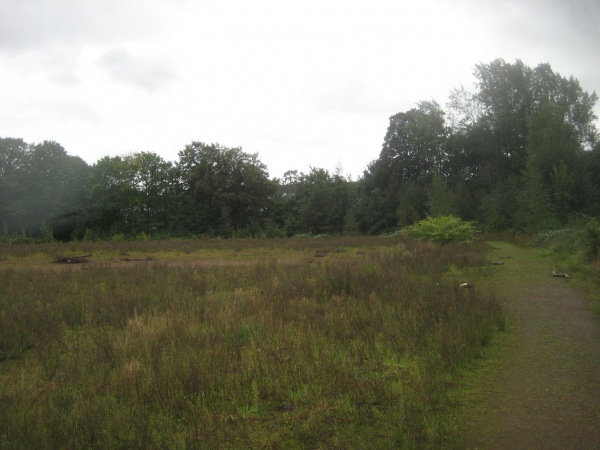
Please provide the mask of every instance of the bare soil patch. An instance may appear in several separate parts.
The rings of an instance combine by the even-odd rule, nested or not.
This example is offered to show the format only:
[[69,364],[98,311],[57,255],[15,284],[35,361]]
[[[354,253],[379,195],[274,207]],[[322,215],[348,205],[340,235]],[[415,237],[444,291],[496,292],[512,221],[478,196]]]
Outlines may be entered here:
[[494,268],[494,281],[507,312],[508,320],[506,337],[498,357],[488,361],[485,368],[469,394],[470,399],[463,413],[460,448],[473,449],[600,449],[600,322],[581,293],[577,291],[569,279],[552,277],[552,271],[560,268],[554,267],[534,249],[524,249],[503,243],[494,243],[493,259],[503,255],[515,256],[504,260],[505,264]]

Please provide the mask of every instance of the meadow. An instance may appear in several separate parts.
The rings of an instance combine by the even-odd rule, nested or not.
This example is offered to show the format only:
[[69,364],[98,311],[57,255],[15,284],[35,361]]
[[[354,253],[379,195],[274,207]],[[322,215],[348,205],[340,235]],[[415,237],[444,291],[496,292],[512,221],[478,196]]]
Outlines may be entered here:
[[[462,371],[480,357],[496,331],[503,328],[503,312],[492,291],[482,284],[466,290],[459,287],[466,277],[484,273],[488,263],[485,243],[439,245],[400,237],[192,240],[54,243],[50,244],[0,244],[0,448],[440,448],[454,431],[453,412],[458,398],[452,393],[460,383]],[[86,264],[56,264],[64,256],[90,255]]]

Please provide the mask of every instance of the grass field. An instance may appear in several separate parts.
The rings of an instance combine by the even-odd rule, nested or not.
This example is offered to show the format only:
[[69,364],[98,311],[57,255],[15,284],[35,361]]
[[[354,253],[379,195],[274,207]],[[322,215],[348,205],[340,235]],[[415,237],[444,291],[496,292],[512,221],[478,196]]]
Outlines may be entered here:
[[[442,246],[396,238],[332,238],[324,239],[167,241],[10,245],[0,246],[0,448],[439,448],[452,430],[453,391],[462,368],[477,358],[503,321],[501,308],[490,290],[458,288],[468,274],[482,270],[487,258],[484,243]],[[84,264],[55,264],[59,257],[92,254]]]

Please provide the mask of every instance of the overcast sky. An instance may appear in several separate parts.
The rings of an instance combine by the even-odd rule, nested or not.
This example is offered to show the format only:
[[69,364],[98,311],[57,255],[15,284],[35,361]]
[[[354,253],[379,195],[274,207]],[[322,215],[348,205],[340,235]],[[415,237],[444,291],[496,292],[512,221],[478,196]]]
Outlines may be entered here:
[[166,160],[177,161],[177,153],[190,141],[217,142],[227,147],[241,146],[245,152],[257,153],[272,177],[279,177],[287,170],[308,171],[310,166],[334,170],[338,164],[356,179],[379,154],[390,116],[414,107],[418,101],[435,99],[444,107],[450,90],[461,85],[473,90],[475,64],[501,58],[513,63],[518,58],[531,67],[547,61],[560,75],[576,77],[585,91],[600,93],[600,0],[362,0],[0,0],[0,137],[22,137],[26,142],[57,141],[72,155],[78,155],[91,164],[103,157],[142,151],[156,152]]

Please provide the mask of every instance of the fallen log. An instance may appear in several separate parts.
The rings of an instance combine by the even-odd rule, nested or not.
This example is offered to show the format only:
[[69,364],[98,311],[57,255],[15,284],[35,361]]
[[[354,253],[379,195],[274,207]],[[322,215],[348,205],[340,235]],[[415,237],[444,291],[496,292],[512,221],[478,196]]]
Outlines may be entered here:
[[87,259],[88,258],[92,256],[92,253],[87,255],[73,256],[57,258],[56,263],[63,264],[73,264],[84,263],[88,262]]
[[567,278],[567,279],[571,278],[567,273],[563,273],[558,271],[553,271],[552,273],[552,277],[558,277]]

